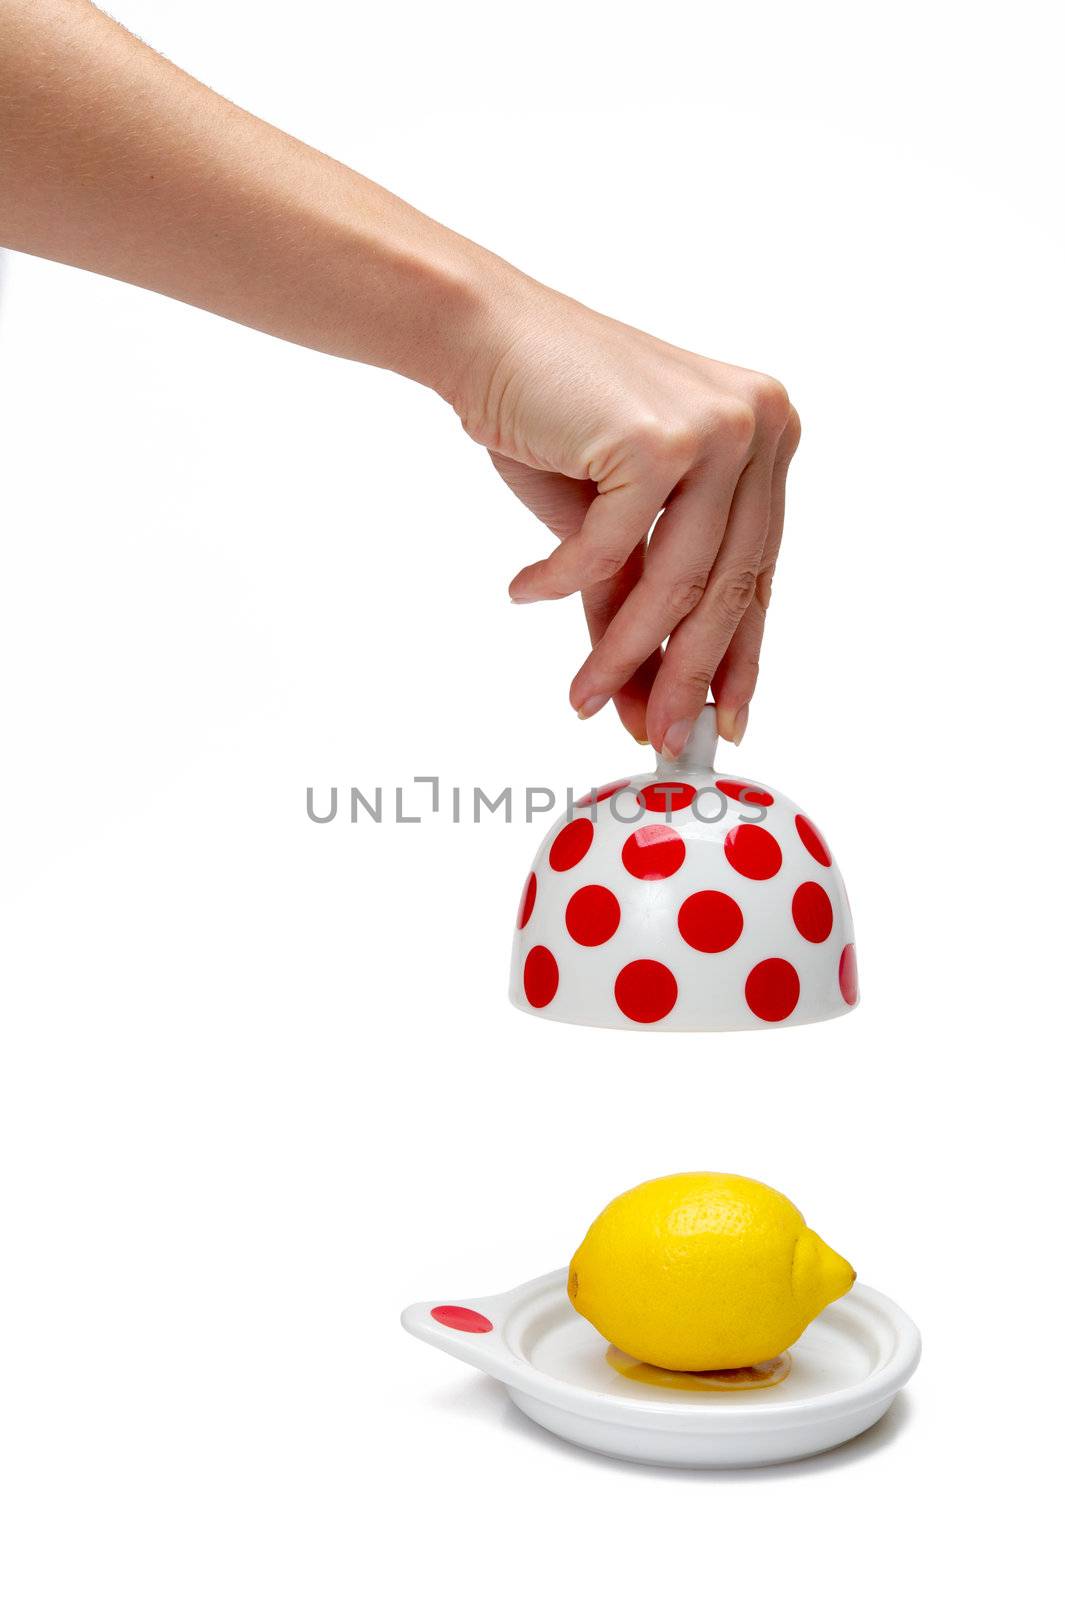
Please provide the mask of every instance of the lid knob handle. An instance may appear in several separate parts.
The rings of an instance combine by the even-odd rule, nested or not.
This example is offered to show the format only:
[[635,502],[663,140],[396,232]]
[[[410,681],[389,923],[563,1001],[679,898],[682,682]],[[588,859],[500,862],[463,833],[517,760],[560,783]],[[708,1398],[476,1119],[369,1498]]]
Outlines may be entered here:
[[707,704],[699,715],[685,748],[676,760],[672,760],[663,755],[658,758],[657,770],[661,776],[686,771],[712,771],[718,738],[716,712],[714,706]]

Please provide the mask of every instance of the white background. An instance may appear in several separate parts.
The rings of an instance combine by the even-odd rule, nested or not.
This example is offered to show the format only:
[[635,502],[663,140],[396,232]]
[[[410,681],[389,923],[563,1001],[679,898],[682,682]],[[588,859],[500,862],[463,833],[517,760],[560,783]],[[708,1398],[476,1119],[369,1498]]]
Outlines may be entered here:
[[[785,380],[805,420],[760,688],[740,764],[806,804],[844,865],[855,913],[865,1002],[849,1020],[777,1034],[659,1037],[555,1028],[509,1009],[504,992],[514,910],[540,825],[311,826],[305,786],[394,784],[429,771],[460,787],[603,781],[640,764],[611,712],[580,726],[565,696],[584,649],[578,604],[512,609],[506,581],[547,544],[440,401],[396,378],[306,353],[129,288],[21,257],[7,260],[0,318],[3,943],[0,1138],[0,1575],[9,1600],[394,1594],[840,1595],[1043,1590],[1053,1401],[1062,1349],[1056,1102],[1060,1057],[1059,705],[1051,681],[1060,539],[1060,248],[1056,57],[1036,5],[361,5],[115,0],[120,17],[196,75],[581,299],[687,345]],[[400,1332],[405,1302],[492,1292],[565,1262],[603,1203],[639,1179],[696,1165],[767,1179],[922,1326],[926,1355],[907,1397],[867,1439],[801,1467],[721,1476],[641,1470],[578,1453],[526,1423],[491,1384]]]

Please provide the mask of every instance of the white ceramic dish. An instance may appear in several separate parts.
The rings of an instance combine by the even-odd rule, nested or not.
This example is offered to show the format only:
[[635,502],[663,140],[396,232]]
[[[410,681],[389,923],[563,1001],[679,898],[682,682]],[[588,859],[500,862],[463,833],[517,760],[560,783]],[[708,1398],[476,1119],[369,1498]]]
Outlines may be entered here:
[[572,1309],[566,1293],[566,1271],[561,1269],[500,1295],[449,1305],[427,1301],[405,1309],[402,1324],[412,1334],[500,1380],[523,1413],[558,1436],[593,1451],[637,1462],[697,1468],[747,1467],[786,1462],[825,1451],[865,1431],[881,1418],[917,1366],[921,1349],[918,1330],[902,1310],[875,1289],[860,1285],[821,1314],[792,1349],[792,1372],[775,1387],[727,1392],[698,1392],[648,1387],[609,1366],[605,1340]]

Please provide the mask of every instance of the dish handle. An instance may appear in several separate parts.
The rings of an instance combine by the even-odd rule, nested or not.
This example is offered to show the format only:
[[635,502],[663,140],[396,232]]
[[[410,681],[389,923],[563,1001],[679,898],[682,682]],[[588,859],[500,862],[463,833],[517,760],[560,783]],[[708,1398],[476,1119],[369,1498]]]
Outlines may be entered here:
[[456,1358],[498,1377],[505,1378],[515,1365],[515,1357],[508,1349],[502,1334],[502,1324],[508,1295],[422,1302],[408,1306],[401,1314],[401,1325],[415,1337],[445,1351]]

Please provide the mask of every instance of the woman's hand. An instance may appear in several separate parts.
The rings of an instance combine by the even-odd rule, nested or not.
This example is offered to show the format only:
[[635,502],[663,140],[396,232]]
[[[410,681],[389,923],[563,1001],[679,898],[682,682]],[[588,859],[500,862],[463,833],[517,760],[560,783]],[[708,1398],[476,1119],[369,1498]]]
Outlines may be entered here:
[[563,542],[550,557],[520,572],[510,591],[519,602],[583,593],[594,648],[570,688],[578,714],[590,717],[613,697],[630,732],[675,756],[712,689],[722,735],[738,742],[754,686],[769,586],[781,537],[786,469],[798,440],[798,422],[783,389],[770,379],[693,355],[610,320],[530,280],[480,247],[421,215],[373,183],[228,103],[160,57],[85,0],[0,0],[0,243],[123,279],[312,348],[393,369],[444,394],[512,488]]
[[581,717],[593,716],[611,697],[631,734],[676,757],[712,690],[722,737],[740,742],[755,684],[766,611],[782,532],[786,473],[799,440],[799,420],[782,386],[766,376],[688,353],[523,279],[494,305],[501,332],[486,340],[487,357],[472,364],[452,400],[469,435],[487,447],[504,481],[562,542],[549,557],[521,570],[510,586],[511,598],[521,604],[582,592],[593,648],[571,684],[570,701]]

